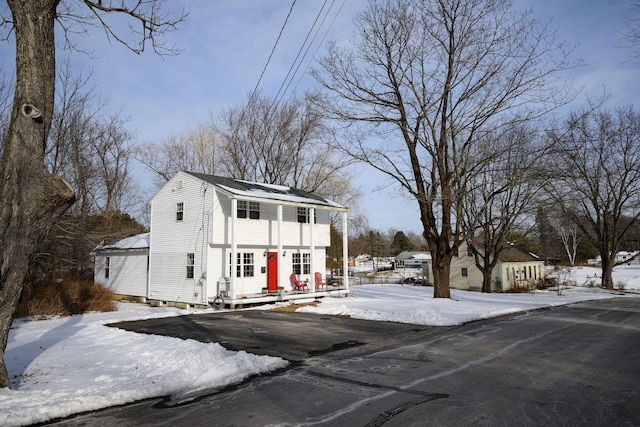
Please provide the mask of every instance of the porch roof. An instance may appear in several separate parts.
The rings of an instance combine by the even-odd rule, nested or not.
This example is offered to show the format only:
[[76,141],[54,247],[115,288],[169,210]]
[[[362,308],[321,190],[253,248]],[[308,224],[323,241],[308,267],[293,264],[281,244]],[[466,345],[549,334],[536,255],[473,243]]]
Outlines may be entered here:
[[231,196],[243,196],[248,198],[263,199],[267,199],[290,204],[300,204],[323,207],[333,210],[346,211],[347,208],[337,203],[309,192],[292,187],[270,184],[264,184],[225,177],[204,174],[192,172],[182,171],[212,185]]

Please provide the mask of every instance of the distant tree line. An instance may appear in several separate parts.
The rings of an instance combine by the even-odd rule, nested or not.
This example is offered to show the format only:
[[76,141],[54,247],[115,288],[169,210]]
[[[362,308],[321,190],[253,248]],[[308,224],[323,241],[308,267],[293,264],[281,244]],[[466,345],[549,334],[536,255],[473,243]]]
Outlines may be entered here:
[[[581,64],[571,58],[572,47],[561,41],[553,30],[532,18],[530,12],[520,13],[506,0],[465,1],[461,0],[396,0],[370,3],[357,17],[351,44],[331,44],[312,73],[322,88],[311,99],[340,132],[335,147],[346,155],[379,171],[415,200],[425,240],[432,258],[434,297],[450,298],[450,262],[462,243],[469,242],[478,268],[483,272],[483,291],[490,292],[490,276],[502,251],[513,241],[526,240],[547,259],[554,260],[598,253],[602,259],[602,286],[612,288],[611,272],[617,250],[628,249],[640,216],[640,121],[635,108],[622,106],[609,110],[601,103],[571,113],[564,119],[553,114],[574,101],[578,93],[560,75]],[[638,42],[636,33],[628,35],[631,41]],[[376,232],[367,236],[375,242]]]

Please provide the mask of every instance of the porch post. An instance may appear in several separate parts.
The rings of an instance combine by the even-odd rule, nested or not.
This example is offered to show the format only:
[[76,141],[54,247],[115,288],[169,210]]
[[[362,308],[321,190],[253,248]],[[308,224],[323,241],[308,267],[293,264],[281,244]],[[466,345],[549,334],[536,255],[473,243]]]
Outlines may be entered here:
[[281,258],[283,257],[282,232],[283,210],[283,205],[278,203],[277,208],[277,254],[278,252],[277,260],[278,282],[278,286],[283,286],[282,273],[282,262]]
[[342,216],[343,234],[343,285],[347,291],[349,287],[348,284],[349,280],[348,267],[348,236],[347,215],[347,211],[344,211]]
[[315,250],[315,238],[314,234],[315,224],[315,208],[309,208],[309,215],[310,237],[310,275],[309,284],[311,288],[310,291],[314,293],[316,288],[315,279]]
[[237,259],[237,243],[236,239],[237,231],[237,199],[232,197],[231,202],[231,251],[230,258],[231,256],[230,277],[230,298],[235,300],[237,297],[236,281]]

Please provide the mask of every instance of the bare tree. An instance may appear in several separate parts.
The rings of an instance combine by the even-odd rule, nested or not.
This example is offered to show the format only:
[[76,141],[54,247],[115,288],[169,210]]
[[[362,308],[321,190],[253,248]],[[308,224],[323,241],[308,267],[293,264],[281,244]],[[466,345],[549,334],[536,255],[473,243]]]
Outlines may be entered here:
[[92,198],[95,170],[94,153],[91,146],[91,137],[106,105],[106,100],[96,94],[96,89],[90,85],[91,74],[86,76],[74,75],[67,58],[58,67],[57,78],[57,92],[51,127],[45,153],[45,162],[51,174],[62,176],[75,189],[76,201],[69,212],[76,216],[87,217],[94,207]]
[[574,224],[570,227],[559,226],[559,233],[563,243],[566,252],[570,263],[572,266],[575,265],[575,261],[578,247],[580,241],[580,237],[578,235],[578,226]]
[[627,27],[623,34],[623,35],[629,42],[633,57],[640,58],[640,2],[634,2],[631,7],[633,12],[629,15]]
[[223,139],[220,151],[221,174],[232,177],[281,185],[290,185],[303,190],[315,193],[350,206],[356,205],[359,194],[352,184],[353,180],[348,168],[352,160],[341,155],[328,143],[332,136],[318,112],[313,109],[308,101],[293,97],[287,102],[276,105],[275,100],[258,94],[249,97],[247,103],[230,108],[222,112],[219,126]]
[[[129,209],[134,185],[129,174],[129,166],[132,153],[131,136],[126,130],[126,120],[118,113],[107,114],[107,100],[99,95],[94,87],[90,86],[91,76],[74,75],[67,59],[58,67],[56,100],[45,158],[45,162],[50,172],[64,178],[76,190],[76,202],[56,224],[52,235],[44,241],[36,263],[31,269],[34,274],[56,271],[71,271],[81,276],[93,266],[89,254],[100,241],[120,237],[120,232],[129,233],[139,231],[138,224],[131,230],[129,218],[121,213]],[[123,231],[122,219],[127,218]]]
[[355,19],[354,47],[329,46],[328,53],[313,73],[325,90],[316,100],[328,116],[344,123],[355,138],[344,135],[343,152],[385,174],[415,199],[419,207],[421,222],[433,261],[434,297],[450,298],[449,282],[451,258],[467,234],[462,224],[464,203],[469,183],[485,161],[477,146],[488,135],[516,120],[521,121],[537,117],[565,101],[565,91],[552,87],[556,73],[568,68],[566,47],[558,43],[554,33],[525,14],[517,15],[506,0],[389,0],[384,2],[370,2],[366,10]]
[[93,157],[95,173],[94,182],[96,183],[93,198],[97,211],[105,218],[106,224],[110,226],[111,221],[114,215],[128,210],[134,203],[132,198],[136,191],[136,185],[131,175],[130,164],[135,150],[133,146],[133,135],[126,130],[126,119],[123,119],[120,113],[112,113],[96,124],[89,139]]
[[[166,53],[161,42],[163,33],[173,28],[185,15],[173,20],[161,13],[161,2],[156,0],[140,0],[127,5],[127,1],[105,0],[62,3],[58,0],[33,0],[29,1],[7,0],[12,17],[5,17],[3,23],[11,27],[16,42],[16,82],[10,122],[0,163],[0,201],[0,241],[2,245],[0,256],[0,387],[10,387],[4,356],[10,326],[27,273],[29,262],[36,252],[41,240],[46,237],[54,224],[75,200],[74,190],[65,180],[47,170],[44,160],[46,144],[50,130],[54,108],[56,73],[55,62],[56,58],[55,25],[57,19],[67,36],[74,23],[80,25],[98,21],[112,37],[127,44],[130,49],[139,52],[149,43],[160,53]],[[105,20],[111,13],[130,19],[132,24],[139,24],[138,42],[134,44],[118,37]]]
[[[328,139],[330,135],[321,116],[311,108],[309,103],[299,98],[293,98],[286,102],[277,105],[275,99],[258,94],[248,97],[247,102],[224,110],[220,116],[220,126],[224,141],[221,154],[222,172],[226,175],[238,178],[275,184],[287,184],[309,191],[316,191],[323,186],[327,179],[344,172],[345,163],[336,158],[335,154],[324,140]],[[338,184],[333,180],[329,185]]]
[[610,111],[599,109],[590,109],[573,114],[551,134],[555,149],[551,158],[553,162],[553,180],[548,189],[549,195],[565,216],[578,226],[585,238],[597,248],[602,260],[602,287],[613,289],[612,270],[617,265],[615,256],[626,236],[638,222],[640,215],[640,122],[640,113],[630,106]]
[[153,174],[156,186],[160,187],[170,180],[173,175],[181,170],[215,175],[219,172],[218,160],[221,143],[221,138],[217,129],[211,125],[199,124],[196,129],[181,135],[173,135],[167,138],[159,144],[153,143],[147,144],[142,147],[137,159],[146,166]]
[[526,213],[532,209],[531,202],[543,184],[538,173],[537,164],[546,151],[538,142],[535,131],[529,127],[517,126],[500,135],[490,136],[491,140],[499,138],[499,143],[486,144],[486,148],[497,151],[496,157],[484,165],[483,173],[478,175],[471,181],[465,196],[464,217],[465,228],[469,231],[467,243],[473,254],[476,266],[482,273],[483,277],[482,292],[492,292],[492,274],[502,252],[513,243],[513,232],[520,228],[520,223]]

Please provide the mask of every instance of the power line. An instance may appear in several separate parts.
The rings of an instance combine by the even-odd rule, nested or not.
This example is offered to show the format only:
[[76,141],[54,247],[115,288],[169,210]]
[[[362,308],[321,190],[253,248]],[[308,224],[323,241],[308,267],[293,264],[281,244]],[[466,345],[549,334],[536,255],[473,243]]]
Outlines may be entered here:
[[267,68],[270,62],[278,44],[286,26],[290,17],[297,0],[293,0],[291,6],[277,38],[259,78],[252,92],[249,101],[250,104],[257,91],[259,86],[263,78]]
[[[278,98],[283,89],[286,83],[288,89],[292,79],[294,78],[300,66],[313,42],[315,39],[315,35],[309,44],[299,64],[291,76],[294,66],[298,63],[298,60],[303,50],[307,44],[312,33],[326,5],[328,0],[325,0],[305,38],[283,81],[274,97],[274,107],[279,103]],[[316,35],[319,30],[319,26],[317,31],[316,29]],[[282,96],[284,97],[286,89]],[[332,5],[336,1],[333,0]],[[291,78],[289,80],[289,75]],[[287,80],[289,82],[287,85]],[[326,13],[325,16],[326,19]]]

